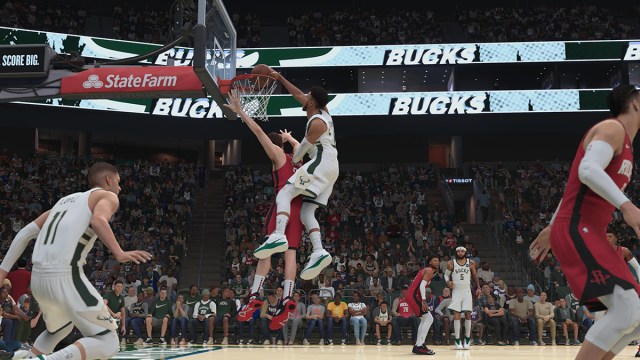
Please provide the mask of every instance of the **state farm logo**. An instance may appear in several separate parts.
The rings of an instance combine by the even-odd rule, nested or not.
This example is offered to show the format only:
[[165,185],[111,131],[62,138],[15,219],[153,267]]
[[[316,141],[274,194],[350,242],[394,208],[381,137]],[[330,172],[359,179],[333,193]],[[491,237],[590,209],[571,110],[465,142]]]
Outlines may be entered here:
[[94,74],[89,76],[87,81],[83,82],[83,88],[87,89],[94,88],[98,89],[104,87],[104,82],[100,81],[99,76]]
[[90,75],[83,83],[82,87],[86,89],[117,88],[123,89],[126,88],[154,88],[161,87],[165,88],[170,87],[175,87],[177,83],[177,76],[158,76],[146,73],[141,76],[132,75],[124,76],[112,74],[107,76],[105,82],[101,81],[99,76],[95,74]]

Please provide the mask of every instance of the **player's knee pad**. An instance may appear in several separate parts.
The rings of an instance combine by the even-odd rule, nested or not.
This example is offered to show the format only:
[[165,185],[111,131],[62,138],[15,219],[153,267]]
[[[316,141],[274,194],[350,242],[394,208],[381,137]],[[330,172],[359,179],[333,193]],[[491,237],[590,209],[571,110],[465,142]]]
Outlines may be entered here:
[[79,340],[78,341],[84,348],[87,359],[109,359],[119,351],[119,341],[118,336],[115,331],[109,331],[108,333],[91,337],[86,337]]
[[286,212],[290,212],[291,202],[296,195],[297,195],[295,187],[291,184],[287,184],[280,190],[276,196],[276,205],[279,212],[285,211]]
[[300,217],[301,221],[307,230],[315,228],[319,228],[319,224],[315,216],[315,212],[319,205],[313,203],[307,202],[303,202],[300,212]]
[[52,353],[57,345],[66,337],[70,334],[73,329],[72,323],[70,323],[58,330],[53,332],[45,331],[39,335],[35,342],[34,341],[33,347],[44,354],[48,354]]

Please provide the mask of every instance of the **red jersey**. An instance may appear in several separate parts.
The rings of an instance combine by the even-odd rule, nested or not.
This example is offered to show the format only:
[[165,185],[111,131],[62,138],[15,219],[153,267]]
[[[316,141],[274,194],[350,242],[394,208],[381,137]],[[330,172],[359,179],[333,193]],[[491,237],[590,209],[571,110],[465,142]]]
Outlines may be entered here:
[[[291,203],[291,208],[289,216],[289,221],[285,232],[290,248],[294,249],[298,249],[300,245],[303,230],[303,226],[300,219],[300,211],[302,204],[302,196],[296,196]],[[275,193],[276,194],[286,185],[288,180],[302,164],[300,163],[293,163],[293,154],[285,154],[286,160],[284,164],[278,169],[272,171],[272,175]],[[277,212],[275,197],[270,209],[267,214],[265,221],[265,226],[263,229],[263,235],[268,235],[275,231]]]
[[[584,137],[578,148],[566,185],[565,193],[562,198],[562,203],[555,220],[563,219],[569,221],[575,213],[583,220],[591,222],[592,226],[607,228],[606,227],[612,220],[612,215],[615,208],[607,201],[595,193],[580,181],[578,175],[578,169],[581,161],[585,155],[585,151],[583,147],[584,141]],[[633,169],[633,154],[632,145],[626,132],[623,148],[621,153],[613,158],[605,170],[619,188],[624,191],[630,180]],[[579,205],[577,209],[575,205]]]
[[[422,312],[422,297],[420,291],[420,284],[424,277],[424,271],[429,268],[424,268],[418,272],[408,289],[408,295],[407,299],[410,306],[414,314],[418,314],[422,315],[426,312]],[[431,281],[430,281],[425,285],[428,287]]]
[[[551,229],[550,237],[552,250],[561,265],[568,283],[574,295],[593,312],[607,308],[596,298],[613,293],[614,286],[618,285],[625,289],[635,289],[640,295],[640,288],[633,278],[625,263],[606,239],[607,225],[611,222],[614,206],[595,193],[587,186],[581,182],[578,176],[578,167],[585,154],[583,138],[577,151],[567,182],[561,204]],[[622,153],[613,157],[605,171],[622,191],[630,181],[633,168],[632,144],[626,133]]]

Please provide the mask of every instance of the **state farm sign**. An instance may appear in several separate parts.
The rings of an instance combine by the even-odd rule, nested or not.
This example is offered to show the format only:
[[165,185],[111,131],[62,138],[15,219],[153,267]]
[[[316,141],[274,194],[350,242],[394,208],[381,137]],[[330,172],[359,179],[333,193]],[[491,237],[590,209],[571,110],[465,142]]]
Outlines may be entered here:
[[196,93],[203,94],[202,85],[191,67],[179,67],[152,66],[148,67],[95,68],[62,79],[61,86],[61,93],[63,97],[93,98],[120,97],[147,97],[151,94],[177,96]]

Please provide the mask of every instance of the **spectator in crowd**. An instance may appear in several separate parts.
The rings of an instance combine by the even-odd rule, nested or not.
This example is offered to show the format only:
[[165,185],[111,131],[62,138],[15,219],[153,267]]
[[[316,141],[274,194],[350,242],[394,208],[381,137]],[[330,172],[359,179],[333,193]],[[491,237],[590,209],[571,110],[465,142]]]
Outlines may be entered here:
[[148,304],[144,300],[144,292],[140,291],[137,294],[137,301],[129,306],[128,311],[128,315],[125,320],[126,330],[128,334],[132,329],[137,339],[134,345],[143,345],[141,330],[141,326],[145,325],[145,320],[148,314]]
[[520,331],[521,325],[526,325],[529,333],[529,340],[531,345],[537,345],[536,340],[536,324],[534,318],[534,311],[532,302],[524,299],[524,289],[520,287],[516,289],[517,297],[507,302],[511,317],[512,341],[513,344],[518,345],[521,336]]
[[401,327],[406,326],[411,326],[412,342],[415,343],[416,339],[418,323],[418,319],[412,312],[406,298],[409,286],[403,286],[401,294],[395,299],[392,305],[392,311],[391,309],[392,319],[393,339],[397,345],[401,343]]
[[19,320],[18,327],[16,335],[16,340],[22,344],[22,347],[28,347],[31,335],[32,330],[36,325],[42,316],[42,312],[37,304],[35,300],[32,308],[32,297],[26,297],[21,304],[19,302],[19,309],[30,319],[26,320],[20,318]]
[[[578,339],[578,332],[579,326],[576,320],[576,315],[573,309],[569,308],[565,299],[561,297],[559,306],[555,308],[555,314],[554,318],[557,323],[562,325],[563,334],[566,340],[565,345],[579,345],[581,344]],[[573,331],[574,338],[571,342],[568,335],[568,328],[571,327]]]
[[[350,321],[353,327],[355,337],[356,345],[364,345],[364,341],[367,330],[367,320],[365,316],[369,313],[366,305],[360,301],[361,299],[360,293],[356,292],[353,295],[353,301],[348,304],[348,309],[350,317]],[[376,283],[378,279],[374,279],[374,283]]]
[[223,339],[221,343],[223,345],[228,345],[229,327],[232,318],[236,315],[237,311],[236,302],[233,300],[231,288],[225,287],[222,292],[222,299],[217,302],[216,325],[223,327]]
[[173,304],[171,309],[172,313],[171,330],[171,345],[175,345],[178,344],[177,339],[177,327],[180,326],[181,342],[180,340],[179,345],[187,345],[187,335],[188,315],[190,311],[189,306],[185,303],[183,295],[178,295],[175,304]]
[[264,345],[277,345],[275,344],[282,345],[283,343],[283,335],[282,330],[273,331],[269,329],[269,325],[271,320],[275,315],[277,310],[279,296],[273,292],[268,292],[267,301],[263,303],[262,309],[260,314],[263,332]]
[[215,302],[210,299],[210,291],[204,288],[201,293],[201,299],[194,305],[190,327],[191,331],[191,340],[190,344],[194,345],[196,342],[196,332],[195,332],[197,324],[202,323],[204,328],[204,333],[203,338],[208,335],[208,340],[203,340],[203,345],[213,345],[214,340],[213,336],[214,332],[217,313],[217,307]]
[[535,292],[535,288],[533,284],[529,284],[527,288],[527,295],[524,296],[524,299],[533,303],[533,304],[537,303],[541,301],[541,297],[536,294]]
[[508,327],[506,319],[504,310],[496,300],[495,296],[488,296],[488,303],[483,310],[486,315],[488,325],[494,328],[496,333],[497,341],[497,345],[502,346],[506,346],[506,339]]
[[160,344],[166,345],[166,334],[171,317],[171,311],[172,303],[167,297],[167,288],[161,287],[159,293],[159,297],[151,303],[146,320],[146,325],[147,339],[145,340],[145,344],[153,344],[152,335],[152,327],[161,326]]
[[485,327],[482,321],[482,315],[483,311],[482,307],[477,299],[475,299],[473,309],[471,313],[472,327],[472,334],[477,331],[478,335],[476,339],[475,343],[479,345],[486,345],[483,339],[484,329]]
[[[260,319],[261,311],[254,311],[251,318],[247,321],[238,321],[238,344],[243,345],[245,340],[247,345],[253,344],[255,333],[255,325],[259,318]],[[246,324],[249,330],[249,338],[245,339],[245,335],[244,330]],[[244,304],[243,307],[249,306],[249,304]],[[241,307],[241,311],[245,308]]]
[[303,345],[310,345],[308,340],[313,330],[316,326],[316,324],[319,329],[321,338],[319,344],[320,345],[328,344],[328,340],[325,336],[324,329],[324,321],[323,321],[326,311],[324,306],[320,302],[320,298],[316,293],[311,295],[312,300],[312,304],[308,306],[306,313],[306,319],[308,320],[306,328],[305,336],[303,340]]
[[168,291],[172,291],[176,289],[178,282],[176,278],[174,277],[174,273],[172,269],[168,269],[166,274],[161,276],[159,279],[159,283],[166,282],[165,286],[167,287]]
[[386,301],[383,301],[379,306],[375,308],[373,312],[373,316],[375,324],[376,337],[377,341],[377,345],[381,345],[381,332],[386,330],[387,334],[386,339],[386,344],[391,346],[393,326],[392,324],[393,320],[393,316],[391,314]]
[[7,286],[0,287],[0,306],[2,310],[2,317],[1,324],[3,335],[3,340],[8,343],[16,340],[16,337],[19,320],[27,321],[31,319],[18,307],[16,302],[10,297]]
[[[284,343],[288,345],[293,345],[294,343],[298,327],[302,327],[302,321],[306,313],[306,307],[304,303],[300,302],[300,294],[298,291],[294,291],[293,295],[293,299],[296,303],[296,307],[294,311],[290,314],[287,322],[283,328],[284,336]],[[289,332],[289,328],[291,328],[290,334]]]
[[443,293],[437,300],[437,305],[434,311],[435,315],[434,320],[435,325],[434,327],[434,331],[437,327],[438,331],[434,332],[434,341],[440,344],[442,340],[440,329],[444,329],[444,344],[448,346],[450,343],[450,325],[452,321],[452,316],[449,311],[447,307],[451,304],[450,289],[448,288],[444,288]]
[[347,334],[348,305],[344,302],[340,301],[342,297],[340,293],[336,293],[333,301],[328,304],[327,309],[328,332],[328,336],[329,344],[332,345],[333,343],[333,329],[334,325],[339,324],[341,325],[342,333],[342,345],[346,344]]
[[490,269],[489,263],[485,261],[481,262],[481,267],[477,272],[478,277],[484,281],[484,283],[488,283],[492,281],[495,276],[494,272]]
[[7,275],[7,279],[11,281],[12,286],[10,295],[15,299],[19,299],[21,296],[27,292],[27,288],[30,284],[31,280],[31,271],[26,270],[27,262],[27,258],[20,258],[17,263],[17,270],[11,272]]
[[128,289],[127,294],[124,298],[124,303],[125,309],[129,309],[130,306],[138,300],[136,293],[136,287],[132,286],[131,285]]
[[556,345],[556,323],[554,319],[555,316],[552,304],[547,302],[547,295],[545,292],[541,292],[540,297],[540,301],[534,304],[535,315],[537,320],[538,345],[546,345],[542,340],[543,328],[546,326],[550,328],[552,345]]
[[122,345],[126,345],[126,340],[124,336],[126,333],[126,309],[124,299],[124,297],[122,293],[123,289],[123,281],[117,280],[114,285],[114,290],[105,293],[104,298],[104,302],[110,314],[115,320],[117,325],[120,329],[119,333],[122,337],[121,341]]

